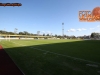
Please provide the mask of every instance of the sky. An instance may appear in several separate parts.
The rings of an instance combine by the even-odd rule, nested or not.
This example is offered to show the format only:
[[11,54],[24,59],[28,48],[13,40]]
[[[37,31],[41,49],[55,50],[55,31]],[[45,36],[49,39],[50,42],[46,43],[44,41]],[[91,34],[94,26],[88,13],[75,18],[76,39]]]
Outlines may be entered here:
[[10,6],[5,6],[7,7],[0,6],[0,30],[3,30],[10,31],[14,32],[14,29],[17,28],[18,30],[18,32],[25,31],[27,31],[31,33],[36,34],[39,30],[41,34],[45,33],[45,34],[49,33],[55,35],[55,34],[60,35],[62,35],[62,23],[64,23],[64,34],[67,35],[72,36],[70,35],[80,36],[85,35],[89,35],[93,32],[100,32],[100,22],[80,22],[78,17],[79,11],[85,10],[89,10],[92,11],[93,9],[94,8],[99,6],[100,8],[100,0],[0,0],[0,3],[20,3],[23,5],[19,7],[18,6],[14,7]]

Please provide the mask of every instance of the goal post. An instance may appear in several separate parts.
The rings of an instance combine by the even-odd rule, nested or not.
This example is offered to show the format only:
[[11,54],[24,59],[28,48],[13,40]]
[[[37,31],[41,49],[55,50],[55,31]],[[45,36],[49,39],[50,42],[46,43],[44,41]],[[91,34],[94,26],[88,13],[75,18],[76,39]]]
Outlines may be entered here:
[[7,40],[7,33],[6,35],[6,42]]
[[10,40],[10,33],[9,35],[9,42]]

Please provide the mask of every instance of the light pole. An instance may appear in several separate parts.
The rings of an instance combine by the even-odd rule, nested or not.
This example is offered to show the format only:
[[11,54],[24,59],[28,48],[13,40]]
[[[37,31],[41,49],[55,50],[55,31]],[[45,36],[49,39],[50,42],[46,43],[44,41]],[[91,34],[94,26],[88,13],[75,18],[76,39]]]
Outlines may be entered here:
[[1,40],[1,33],[0,35],[0,42]]
[[16,28],[15,27],[14,33],[16,34],[18,29]]
[[52,38],[52,34],[51,32],[51,36]]
[[62,35],[64,38],[64,23],[62,23]]

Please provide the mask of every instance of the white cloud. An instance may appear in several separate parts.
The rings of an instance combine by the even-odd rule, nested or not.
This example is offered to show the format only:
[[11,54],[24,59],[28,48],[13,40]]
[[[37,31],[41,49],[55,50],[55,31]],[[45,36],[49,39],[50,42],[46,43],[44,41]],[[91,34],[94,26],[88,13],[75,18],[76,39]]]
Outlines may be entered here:
[[77,31],[82,31],[82,29],[77,29]]
[[100,25],[97,26],[99,29]]
[[84,28],[80,28],[78,29],[77,30],[77,31],[88,30]]
[[68,32],[75,32],[77,30],[75,29],[72,29],[68,30]]
[[94,28],[90,28],[90,30],[96,29]]
[[51,32],[50,31],[46,31],[46,34],[51,34]]
[[77,30],[75,29],[70,29],[71,32],[75,32]]
[[100,25],[99,25],[94,28],[90,28],[90,30],[94,30],[98,28],[100,28]]
[[90,30],[94,30],[95,29],[100,28],[100,25],[97,26],[93,28],[90,28]]
[[80,30],[88,30],[84,28],[83,28]]
[[70,30],[67,30],[67,32],[70,32]]
[[48,33],[51,33],[49,30]]
[[45,33],[45,31],[42,31],[42,33]]
[[98,29],[94,32],[100,33],[100,30]]
[[71,29],[66,31],[69,32],[73,32],[77,31],[88,30],[84,28],[80,28],[78,29]]

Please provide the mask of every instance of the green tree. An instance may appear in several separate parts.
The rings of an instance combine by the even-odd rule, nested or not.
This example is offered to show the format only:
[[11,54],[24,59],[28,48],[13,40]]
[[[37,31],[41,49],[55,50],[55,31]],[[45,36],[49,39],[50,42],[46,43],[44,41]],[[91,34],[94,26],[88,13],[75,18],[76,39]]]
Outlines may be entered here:
[[42,35],[45,36],[45,34]]
[[49,36],[49,34],[46,35]]
[[55,34],[55,37],[57,37],[57,34]]
[[91,33],[91,37],[94,38],[95,37],[95,33]]
[[19,32],[19,35],[24,35],[24,33],[23,32]]

